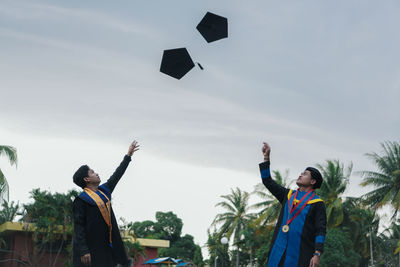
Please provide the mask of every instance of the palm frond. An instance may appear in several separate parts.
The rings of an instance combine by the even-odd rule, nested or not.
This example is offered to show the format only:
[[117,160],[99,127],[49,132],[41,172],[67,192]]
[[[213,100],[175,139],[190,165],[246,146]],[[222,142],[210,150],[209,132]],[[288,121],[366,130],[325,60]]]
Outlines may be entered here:
[[9,200],[9,186],[7,181],[2,171],[0,169],[0,204],[1,206],[4,202],[8,202]]
[[16,148],[15,148],[11,146],[0,145],[0,157],[4,155],[5,156],[8,158],[11,165],[16,165],[17,167],[18,160],[17,156],[17,152]]

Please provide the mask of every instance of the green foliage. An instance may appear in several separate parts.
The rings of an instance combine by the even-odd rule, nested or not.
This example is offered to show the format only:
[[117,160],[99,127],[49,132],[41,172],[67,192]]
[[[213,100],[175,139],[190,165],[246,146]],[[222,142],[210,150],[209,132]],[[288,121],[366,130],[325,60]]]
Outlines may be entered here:
[[200,246],[196,245],[196,246],[193,258],[193,262],[196,266],[201,267],[203,267],[205,265],[203,259],[201,248]]
[[28,204],[24,204],[25,213],[23,219],[24,223],[25,222],[35,223],[36,227],[41,230],[54,229],[61,224],[65,230],[72,230],[71,228],[73,220],[72,207],[73,199],[78,196],[78,192],[74,190],[71,191],[66,194],[56,193],[53,194],[49,192],[38,189],[33,189],[31,192],[31,197],[35,202]]
[[136,263],[141,259],[139,258],[145,259],[147,256],[146,251],[144,247],[140,245],[140,243],[136,241],[135,242],[127,241],[129,240],[124,240],[124,245],[127,252],[127,255],[132,258],[134,263]]
[[66,194],[56,193],[52,194],[52,193],[38,189],[31,190],[31,198],[33,199],[33,203],[23,205],[24,209],[25,209],[22,221],[28,223],[33,223],[35,226],[34,231],[32,236],[34,245],[31,262],[38,262],[45,250],[56,253],[55,258],[50,258],[49,262],[57,262],[58,256],[63,249],[70,251],[70,247],[72,244],[73,218],[72,211],[72,207],[73,199],[79,194],[74,189]]
[[165,212],[156,212],[157,228],[161,229],[161,232],[159,238],[164,239],[170,240],[172,242],[177,241],[180,237],[183,225],[183,223],[181,219],[176,216],[172,211],[164,213]]
[[170,211],[171,212],[156,212],[156,222],[148,220],[141,222],[134,222],[131,227],[137,237],[145,238],[162,239],[170,240],[172,242],[178,240],[181,234],[183,223],[181,219],[177,217],[174,213]]
[[389,204],[394,210],[392,218],[394,220],[400,208],[400,186],[399,188],[400,180],[400,143],[396,142],[388,142],[381,143],[382,150],[383,150],[381,155],[374,152],[366,154],[374,163],[378,170],[376,171],[364,171],[360,172],[363,178],[362,186],[372,186],[376,188],[363,196],[364,201],[371,207],[375,209]]
[[137,237],[132,229],[132,224],[125,221],[125,219],[121,218],[120,218],[123,224],[118,226],[120,227],[119,228],[124,246],[128,256],[132,258],[134,263],[137,263],[140,259],[141,258],[145,259],[147,256],[146,250],[143,246],[142,247],[138,241],[136,241]]
[[20,208],[19,203],[16,203],[15,205],[14,201],[10,202],[4,201],[1,206],[2,206],[0,212],[0,225],[6,222],[11,222],[15,220],[16,216],[20,214]]
[[201,250],[196,252],[197,246],[194,242],[193,236],[187,234],[181,237],[181,235],[183,224],[182,220],[175,214],[172,212],[162,212],[158,211],[156,214],[156,220],[155,222],[148,220],[141,222],[135,222],[130,224],[130,229],[132,229],[137,237],[170,240],[170,247],[159,249],[159,257],[166,256],[183,259],[189,261],[194,261],[195,255],[198,262],[202,262]]
[[257,248],[256,254],[257,262],[259,266],[267,266],[268,254],[268,253],[270,249],[270,242],[265,242],[258,250]]
[[[270,193],[262,183],[257,184],[253,193],[262,199],[262,201],[255,204],[250,207],[253,209],[262,209],[258,213],[258,217],[255,222],[256,224],[265,225],[273,223],[277,220],[281,209],[281,205],[279,201]],[[273,171],[272,174],[273,179],[279,184],[286,188],[290,186],[291,183],[288,182],[289,178],[289,172],[287,169],[284,174],[278,171]]]
[[372,234],[373,238],[377,240],[377,236],[379,224],[379,218],[374,211],[368,209],[362,205],[362,200],[355,198],[350,198],[343,204],[345,219],[341,228],[350,238],[355,245],[354,249],[360,257],[361,262],[369,260],[370,256],[370,241],[368,236]]
[[326,208],[327,218],[327,227],[330,228],[339,226],[343,221],[344,216],[343,209],[342,205],[343,201],[341,196],[345,191],[349,182],[349,178],[352,172],[353,166],[351,162],[347,168],[338,160],[326,160],[325,164],[317,164],[317,166],[321,172],[322,176],[324,177],[324,181],[320,189],[316,190],[318,195],[324,200]]
[[[1,225],[6,222],[11,222],[15,220],[16,216],[20,214],[20,208],[19,203],[14,203],[13,201],[9,203],[8,201],[4,201],[1,206],[2,206],[0,212],[0,225]],[[5,238],[2,235],[2,233],[0,233],[0,249],[4,249],[7,245]]]
[[398,266],[399,260],[400,260],[400,256],[398,253],[397,248],[399,247],[400,239],[400,220],[394,222],[386,229],[375,239],[375,243],[378,243],[374,247],[374,253],[376,260],[376,266],[385,266],[387,267],[392,266]]
[[216,204],[216,206],[222,207],[226,212],[217,215],[214,220],[212,224],[214,226],[220,226],[219,231],[220,236],[225,235],[229,240],[233,234],[234,243],[239,241],[243,230],[246,226],[256,215],[249,212],[250,207],[248,203],[250,195],[248,192],[242,191],[238,188],[234,189],[236,190],[232,189],[230,194],[220,196],[225,200]]
[[208,265],[210,266],[214,266],[216,260],[218,266],[224,266],[228,267],[231,263],[227,245],[223,245],[220,241],[221,237],[221,234],[219,233],[214,229],[213,233],[210,233],[209,229],[208,231],[208,236],[207,243],[206,243],[210,257],[208,261]]
[[18,161],[17,152],[16,148],[12,147],[13,146],[8,146],[0,145],[0,157],[3,156],[5,156],[9,161],[11,165],[17,165]]
[[148,220],[141,222],[134,222],[131,226],[132,230],[133,229],[136,236],[142,238],[158,239],[158,234],[160,231],[160,230],[155,222]]
[[159,256],[162,257],[167,257],[167,256],[175,258],[182,259],[189,261],[193,261],[195,252],[197,247],[194,242],[194,240],[193,236],[186,234],[186,235],[170,243],[170,247],[168,248],[163,248],[159,250]]
[[326,236],[326,242],[323,255],[322,254],[320,265],[322,267],[334,267],[353,266],[357,266],[358,258],[359,257],[353,249],[353,244],[349,237],[342,231],[338,229],[328,229]]
[[[17,151],[15,147],[9,146],[0,145],[0,157],[5,156],[9,161],[11,166],[13,165],[17,166],[18,159],[17,158]],[[9,186],[4,174],[0,168],[0,204],[4,201],[8,201],[9,199]]]

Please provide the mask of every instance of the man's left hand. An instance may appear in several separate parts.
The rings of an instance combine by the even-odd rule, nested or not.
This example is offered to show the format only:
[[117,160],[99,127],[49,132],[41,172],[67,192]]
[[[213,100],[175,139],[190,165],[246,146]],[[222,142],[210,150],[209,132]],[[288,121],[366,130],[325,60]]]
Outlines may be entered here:
[[318,267],[320,262],[320,260],[319,256],[313,256],[310,262],[310,263],[309,267]]
[[139,146],[137,142],[138,141],[133,141],[128,150],[127,156],[128,154],[128,156],[132,156],[134,152],[138,151],[139,150]]

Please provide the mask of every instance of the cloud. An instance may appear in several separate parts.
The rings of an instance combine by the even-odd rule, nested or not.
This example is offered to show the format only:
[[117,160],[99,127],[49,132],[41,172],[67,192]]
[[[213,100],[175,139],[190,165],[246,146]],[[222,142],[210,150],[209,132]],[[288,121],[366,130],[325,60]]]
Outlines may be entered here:
[[47,21],[51,20],[54,23],[59,23],[65,21],[72,23],[91,24],[116,31],[143,36],[154,39],[162,37],[162,33],[146,25],[141,24],[137,21],[126,21],[105,13],[99,11],[95,11],[82,8],[69,8],[60,6],[44,4],[33,3],[30,1],[18,1],[16,4],[15,1],[6,1],[3,6],[0,6],[0,13],[14,19],[26,21],[30,20],[35,21]]

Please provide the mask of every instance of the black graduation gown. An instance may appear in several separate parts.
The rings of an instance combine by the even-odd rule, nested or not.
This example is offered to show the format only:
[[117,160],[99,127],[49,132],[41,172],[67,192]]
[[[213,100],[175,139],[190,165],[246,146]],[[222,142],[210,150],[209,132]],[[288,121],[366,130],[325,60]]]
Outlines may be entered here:
[[[127,264],[128,260],[119,231],[117,222],[113,211],[111,207],[112,237],[112,248],[109,243],[109,229],[101,214],[100,210],[95,203],[88,200],[85,191],[73,201],[74,228],[73,247],[73,267],[81,267],[85,266],[80,259],[84,254],[91,253],[91,267],[113,267],[117,264]],[[99,190],[106,194],[111,201],[111,194],[120,179],[131,161],[131,157],[126,155],[121,163],[107,182],[99,186]],[[100,194],[104,202],[105,198]]]
[[[259,165],[263,183],[272,194],[279,200],[282,205],[280,213],[274,232],[268,257],[267,267],[292,267],[296,266],[301,267],[308,267],[313,254],[317,250],[323,252],[326,232],[326,212],[324,203],[316,194],[311,200],[293,221],[289,225],[290,229],[288,233],[283,233],[282,228],[287,223],[288,211],[288,204],[291,205],[295,191],[285,188],[278,184],[271,178],[269,166],[270,162],[264,162]],[[305,192],[298,192],[297,200],[305,194]],[[293,212],[296,213],[302,205],[301,203],[298,208]]]

